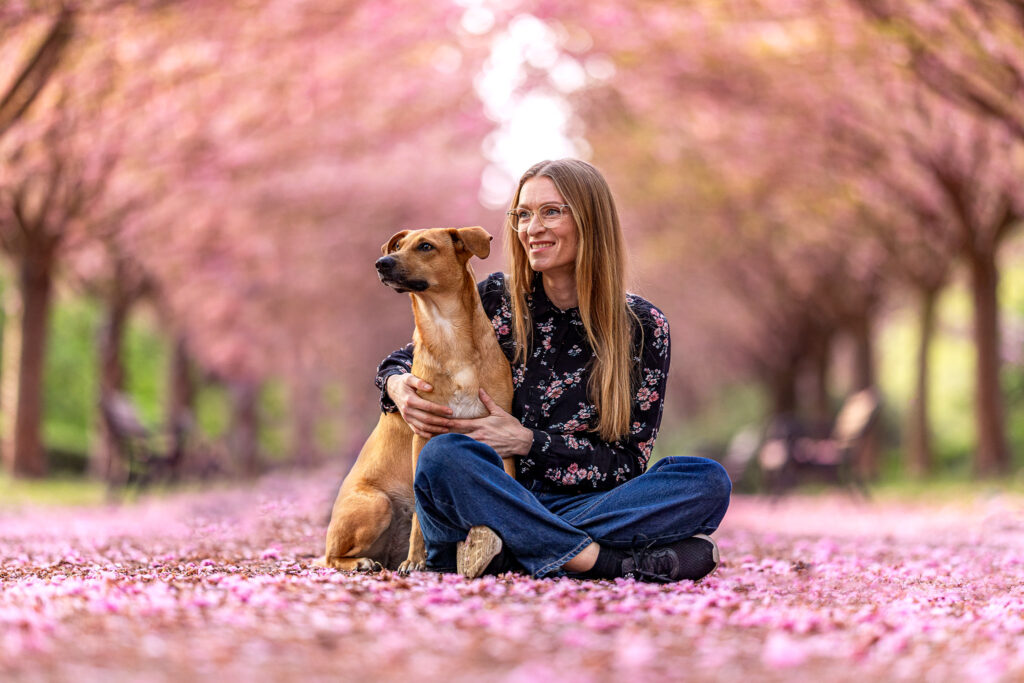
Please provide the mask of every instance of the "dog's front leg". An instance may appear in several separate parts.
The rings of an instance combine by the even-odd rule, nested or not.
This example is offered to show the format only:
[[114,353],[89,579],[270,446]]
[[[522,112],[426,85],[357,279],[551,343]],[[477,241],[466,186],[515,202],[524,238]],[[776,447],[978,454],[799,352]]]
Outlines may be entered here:
[[426,558],[425,541],[419,523],[418,516],[414,510],[412,517],[412,523],[409,542],[409,551],[406,560],[400,564],[397,571],[401,574],[407,574],[413,571],[421,571],[426,569]]
[[[401,574],[407,574],[412,571],[421,571],[426,569],[426,555],[425,542],[417,514],[414,508],[412,518],[407,559],[400,564],[397,571]],[[416,435],[413,437],[412,460],[412,467],[413,479],[415,476],[419,453],[428,440]]]

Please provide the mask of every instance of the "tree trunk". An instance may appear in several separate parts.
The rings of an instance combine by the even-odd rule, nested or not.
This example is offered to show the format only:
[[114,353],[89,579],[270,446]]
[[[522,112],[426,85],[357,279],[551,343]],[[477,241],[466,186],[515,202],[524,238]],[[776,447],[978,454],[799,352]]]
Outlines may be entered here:
[[0,454],[5,472],[11,472],[13,467],[13,437],[15,426],[16,405],[18,400],[19,370],[21,354],[22,318],[22,301],[20,292],[15,284],[11,283],[6,286],[3,293],[4,323],[2,342],[2,356],[0,368]]
[[875,366],[873,350],[873,334],[871,320],[868,315],[857,317],[851,326],[851,330],[854,340],[854,369],[853,378],[855,391],[875,387]]
[[970,255],[970,268],[974,316],[974,338],[977,356],[976,371],[976,424],[978,444],[974,464],[975,473],[981,476],[995,476],[1007,473],[1010,468],[1010,459],[1005,433],[1003,399],[1000,383],[1000,344],[997,291],[998,275],[994,254],[975,254]]
[[125,380],[122,352],[123,342],[130,305],[126,298],[115,293],[109,299],[105,313],[106,317],[99,331],[98,344],[100,373],[99,384],[101,414],[100,441],[97,453],[92,462],[93,474],[112,484],[125,482],[127,454],[123,452],[124,444],[117,436],[106,415],[106,410],[115,396],[123,392]]
[[6,471],[17,477],[40,477],[46,475],[47,465],[41,437],[45,362],[48,331],[48,321],[52,290],[53,252],[48,250],[30,250],[21,260],[19,272],[19,290],[9,301],[4,349],[4,390],[3,460]]
[[919,325],[919,342],[917,350],[915,388],[908,410],[907,431],[907,470],[914,478],[921,478],[931,473],[934,460],[932,450],[929,411],[930,364],[929,359],[930,350],[935,331],[936,307],[939,292],[939,288],[923,288],[919,290],[920,296]]
[[[851,330],[854,340],[854,391],[875,388],[875,365],[873,349],[873,333],[871,315],[863,314],[852,321]],[[861,476],[867,478],[876,478],[879,472],[880,465],[879,423],[876,419],[864,434],[858,449],[854,465]]]
[[256,382],[245,380],[237,380],[230,383],[232,403],[232,421],[228,438],[230,451],[234,462],[244,476],[255,476],[259,473],[260,465],[258,447],[259,420],[258,409],[259,387]]
[[825,330],[815,335],[814,343],[810,346],[806,373],[807,383],[805,401],[808,415],[816,425],[828,424],[831,420],[831,409],[829,393],[829,378],[832,344],[832,335]]
[[770,395],[773,415],[795,415],[797,411],[797,373],[795,363],[791,363],[786,367],[777,369],[770,377],[768,381],[768,388]]
[[320,401],[319,383],[314,378],[302,377],[294,379],[291,385],[292,395],[290,405],[292,428],[292,451],[295,464],[302,467],[312,467],[319,460],[316,445],[315,433]]
[[169,369],[169,386],[170,392],[167,411],[167,427],[171,436],[170,456],[170,466],[176,470],[184,459],[189,437],[194,428],[195,420],[195,411],[196,387],[191,360],[185,339],[179,336],[175,342]]

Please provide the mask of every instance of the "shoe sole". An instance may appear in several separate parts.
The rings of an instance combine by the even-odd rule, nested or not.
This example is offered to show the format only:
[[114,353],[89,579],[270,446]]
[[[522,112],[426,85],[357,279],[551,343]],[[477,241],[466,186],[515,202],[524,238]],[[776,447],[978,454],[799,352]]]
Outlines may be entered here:
[[473,579],[480,577],[491,561],[501,552],[503,545],[499,536],[489,528],[485,526],[474,526],[469,531],[466,540],[458,543],[456,560],[457,572],[466,578]]
[[704,578],[711,575],[718,569],[720,562],[720,554],[719,549],[715,541],[709,536],[705,534],[696,534],[693,538],[699,538],[708,541],[712,546],[712,558],[715,566],[706,574]]

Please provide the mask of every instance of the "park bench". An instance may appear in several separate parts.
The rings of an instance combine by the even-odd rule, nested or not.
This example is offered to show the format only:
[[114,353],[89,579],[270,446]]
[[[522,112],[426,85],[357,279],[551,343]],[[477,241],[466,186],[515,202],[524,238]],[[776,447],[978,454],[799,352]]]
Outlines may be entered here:
[[144,425],[135,405],[127,395],[115,391],[101,400],[101,413],[107,429],[116,445],[124,467],[124,475],[121,483],[143,486],[174,477],[183,454],[174,452],[173,445],[175,441],[169,434],[155,432]]
[[877,414],[879,406],[877,395],[869,388],[852,395],[845,401],[833,423],[824,425],[809,423],[787,415],[780,415],[773,418],[762,435],[761,430],[751,426],[743,429],[734,436],[727,449],[723,464],[734,482],[749,485],[755,478],[759,488],[777,496],[799,485],[814,482],[842,486],[863,497],[868,496],[865,482],[855,466],[856,457]]
[[879,402],[874,390],[866,389],[853,394],[844,402],[829,433],[822,435],[807,425],[791,419],[777,419],[769,426],[765,440],[757,455],[765,488],[775,496],[800,485],[811,482],[827,483],[842,486],[863,497],[867,497],[867,486],[856,466],[856,457],[878,412]]

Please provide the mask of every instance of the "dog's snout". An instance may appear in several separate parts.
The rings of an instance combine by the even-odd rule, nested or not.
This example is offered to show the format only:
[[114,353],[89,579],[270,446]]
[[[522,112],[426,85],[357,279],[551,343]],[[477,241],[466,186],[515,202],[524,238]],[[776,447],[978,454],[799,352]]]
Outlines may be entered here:
[[393,271],[397,262],[392,256],[385,256],[378,259],[375,263],[376,269],[381,273],[387,273]]

